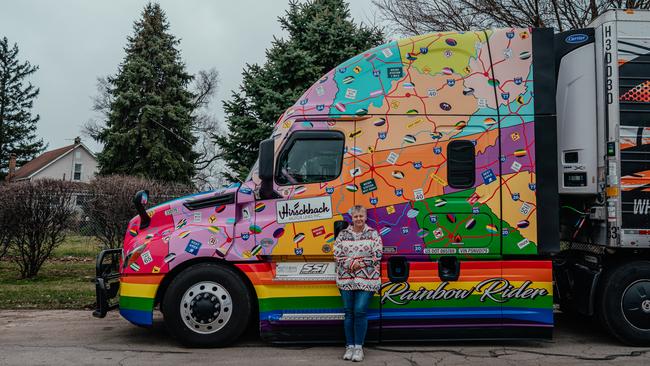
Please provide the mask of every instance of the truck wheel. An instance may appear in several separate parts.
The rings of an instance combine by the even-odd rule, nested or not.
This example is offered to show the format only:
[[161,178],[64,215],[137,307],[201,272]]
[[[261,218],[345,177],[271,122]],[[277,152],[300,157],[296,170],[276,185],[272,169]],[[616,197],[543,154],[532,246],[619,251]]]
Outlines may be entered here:
[[192,347],[215,347],[224,346],[236,340],[246,328],[251,312],[251,297],[245,285],[239,276],[232,270],[226,267],[208,263],[202,263],[188,268],[174,278],[165,294],[162,305],[164,320],[167,328],[182,344]]
[[624,343],[631,345],[650,345],[650,261],[636,261],[621,265],[609,273],[604,280],[600,299],[599,316],[605,327],[615,336]]

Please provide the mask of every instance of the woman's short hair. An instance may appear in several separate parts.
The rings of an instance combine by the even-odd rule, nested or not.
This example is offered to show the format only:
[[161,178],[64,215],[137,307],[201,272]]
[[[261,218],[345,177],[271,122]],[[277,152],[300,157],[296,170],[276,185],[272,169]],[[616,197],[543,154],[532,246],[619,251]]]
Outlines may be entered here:
[[359,212],[367,213],[367,211],[365,207],[361,205],[354,205],[350,210],[350,215],[352,215],[355,213],[361,213]]

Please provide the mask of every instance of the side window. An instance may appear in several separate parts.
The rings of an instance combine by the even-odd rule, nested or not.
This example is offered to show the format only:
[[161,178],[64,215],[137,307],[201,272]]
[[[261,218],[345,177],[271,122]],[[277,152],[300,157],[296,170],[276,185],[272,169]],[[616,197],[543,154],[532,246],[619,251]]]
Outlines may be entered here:
[[331,131],[320,131],[316,132],[298,131],[291,136],[282,150],[279,156],[276,173],[276,182],[280,185],[300,184],[324,182],[334,180],[340,175],[342,164],[344,144],[344,137],[342,133]]
[[453,188],[469,188],[473,186],[475,182],[475,146],[471,141],[463,140],[449,142],[447,149],[447,178],[449,186]]

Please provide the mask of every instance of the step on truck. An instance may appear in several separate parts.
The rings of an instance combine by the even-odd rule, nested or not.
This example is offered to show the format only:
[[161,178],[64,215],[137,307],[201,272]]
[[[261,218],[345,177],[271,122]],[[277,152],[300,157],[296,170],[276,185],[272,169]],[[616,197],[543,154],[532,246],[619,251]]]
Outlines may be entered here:
[[261,338],[270,342],[343,342],[342,303],[335,282],[333,250],[336,236],[350,220],[349,209],[358,203],[368,208],[368,222],[382,237],[381,288],[369,304],[368,342],[451,339],[552,338],[554,302],[564,311],[597,317],[610,332],[626,344],[650,344],[650,70],[650,14],[646,11],[607,11],[587,28],[554,34],[552,29],[511,28],[480,31],[432,33],[386,43],[344,62],[320,78],[279,118],[269,139],[260,142],[259,158],[245,181],[219,190],[184,197],[146,209],[147,191],[138,192],[133,200],[139,214],[129,222],[123,248],[104,251],[97,257],[97,317],[113,309],[135,325],[152,326],[154,308],[160,308],[167,328],[181,343],[192,346],[223,346],[237,339],[251,322],[258,323]]

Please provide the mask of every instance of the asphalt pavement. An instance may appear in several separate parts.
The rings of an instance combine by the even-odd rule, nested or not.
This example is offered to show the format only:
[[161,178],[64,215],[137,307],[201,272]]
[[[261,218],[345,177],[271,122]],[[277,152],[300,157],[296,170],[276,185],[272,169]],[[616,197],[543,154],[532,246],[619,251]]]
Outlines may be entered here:
[[[0,310],[0,365],[230,365],[342,365],[350,362],[341,360],[343,346],[275,346],[264,343],[259,338],[254,327],[250,328],[242,339],[230,347],[210,349],[189,349],[178,345],[166,331],[158,313],[153,328],[148,329],[133,326],[113,311],[104,319],[94,319],[89,311],[64,311]],[[553,364],[590,365],[597,364],[650,365],[650,347],[638,348],[624,346],[610,336],[592,320],[580,317],[571,317],[558,313],[553,341],[539,341],[447,342],[408,344],[380,344],[367,346],[365,365],[453,365],[462,364],[501,365],[549,365]]]

